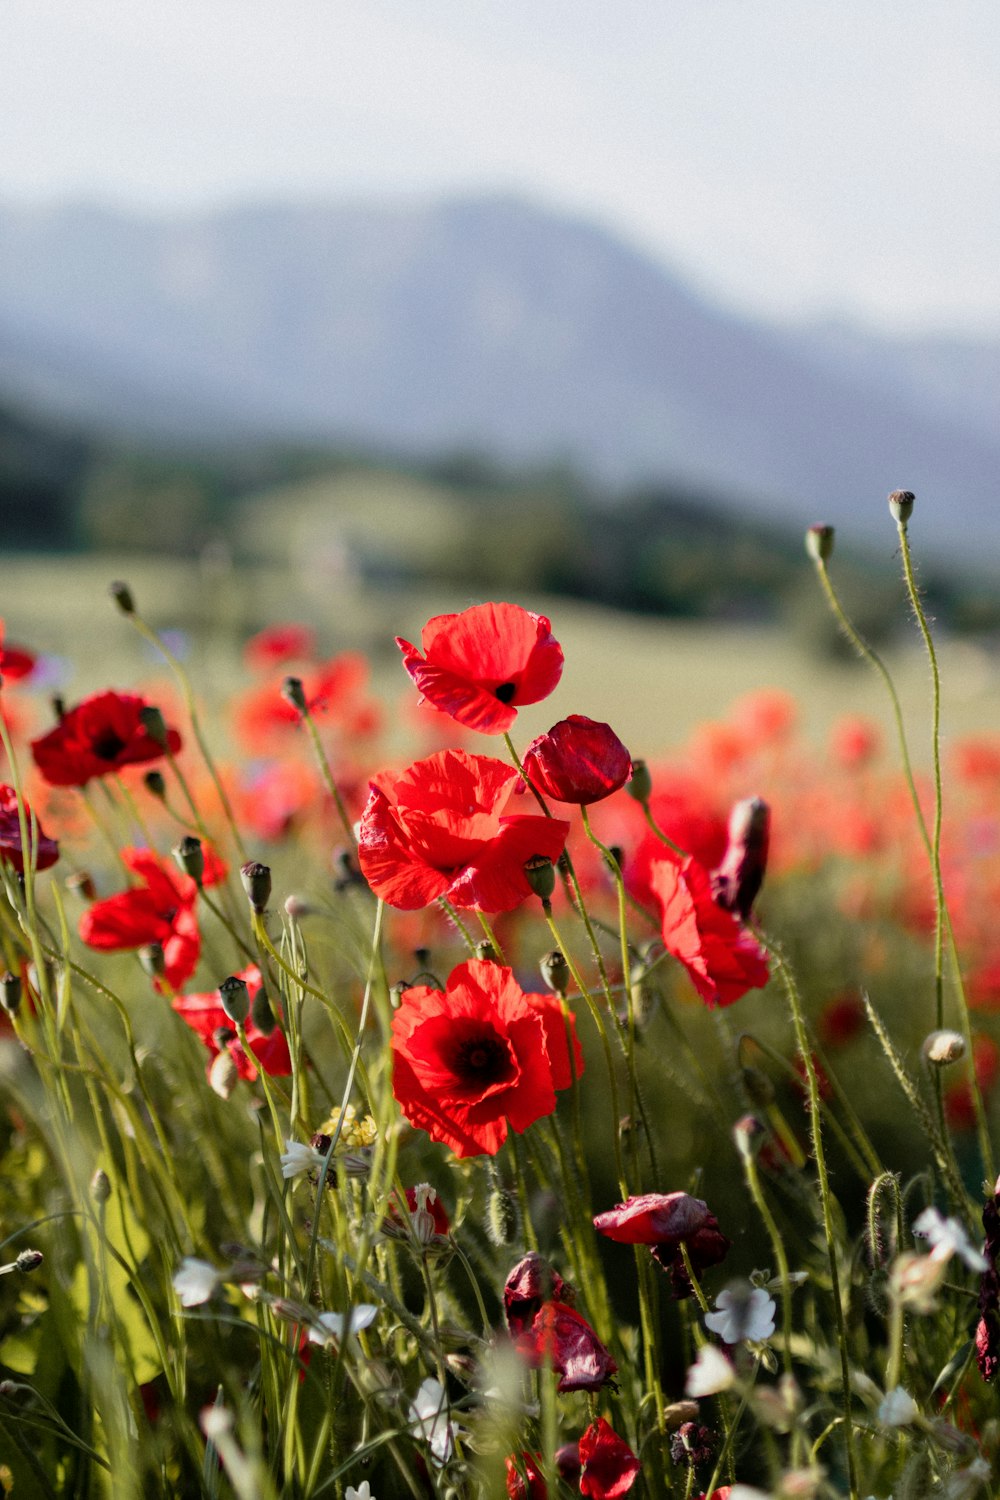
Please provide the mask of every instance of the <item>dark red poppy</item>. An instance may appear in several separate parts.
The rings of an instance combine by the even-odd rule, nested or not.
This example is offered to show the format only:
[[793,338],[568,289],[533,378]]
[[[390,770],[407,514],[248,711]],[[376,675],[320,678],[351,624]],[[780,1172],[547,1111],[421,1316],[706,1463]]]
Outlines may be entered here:
[[[66,712],[56,727],[31,743],[32,754],[43,776],[52,785],[83,786],[93,778],[114,773],[127,766],[155,760],[165,754],[163,745],[149,733],[142,721],[142,712],[150,705],[139,695],[107,691],[92,696]],[[177,754],[182,744],[177,730],[168,729],[167,746],[171,754]]]
[[422,629],[422,654],[409,641],[396,638],[407,671],[425,698],[467,727],[492,735],[508,731],[516,719],[516,707],[542,700],[556,687],[562,672],[564,653],[553,637],[549,619],[508,603],[490,603],[466,609],[463,613],[435,617]]
[[[163,952],[165,981],[174,990],[188,980],[196,970],[200,953],[200,935],[195,907],[199,888],[194,881],[148,849],[123,849],[122,860],[144,882],[93,904],[81,917],[79,935],[89,946],[102,951],[122,951],[159,943]],[[225,866],[208,850],[203,884],[210,885],[224,876]]]
[[0,680],[13,681],[28,677],[34,669],[37,659],[35,655],[22,647],[6,644],[4,637],[4,622],[0,619]]
[[564,847],[569,823],[537,815],[505,815],[504,811],[519,776],[515,769],[494,758],[447,749],[416,763],[398,777],[387,777],[373,787],[360,825],[359,864],[374,892],[395,907],[413,911],[443,896],[458,907],[493,912],[512,910],[532,894],[523,867],[534,855],[556,860]]
[[571,715],[531,742],[523,757],[523,767],[533,786],[543,795],[559,801],[587,805],[600,801],[624,786],[633,771],[630,754],[609,725],[578,715]]
[[[172,1001],[173,1008],[201,1039],[209,1050],[213,1059],[218,1055],[222,1037],[236,1065],[240,1078],[252,1082],[257,1076],[257,1065],[270,1076],[288,1076],[293,1071],[285,1033],[277,1025],[269,1035],[264,1035],[249,1016],[245,1025],[247,1041],[253,1060],[246,1055],[216,991],[208,993],[178,995]],[[249,966],[235,975],[247,984],[251,1006],[261,986],[262,978],[257,966]]]
[[749,920],[753,904],[760,890],[766,869],[770,834],[770,810],[767,803],[756,797],[741,800],[734,805],[729,818],[727,847],[722,860],[711,876],[713,894],[717,903],[727,911],[736,913],[744,923]]
[[251,670],[265,672],[292,661],[303,661],[311,658],[315,650],[315,631],[297,622],[272,625],[248,639],[243,649],[244,661]]
[[[15,788],[6,784],[0,784],[0,858],[9,862],[18,873],[23,873],[25,861],[21,835],[21,825]],[[45,834],[40,824],[36,819],[34,835],[34,848],[35,868],[40,871],[51,867],[60,856],[57,842]],[[24,802],[24,814],[30,842],[31,838],[31,814],[29,805]]]
[[504,1311],[509,1333],[515,1338],[528,1329],[545,1301],[552,1300],[568,1303],[572,1301],[573,1293],[552,1266],[537,1252],[532,1251],[523,1257],[507,1276],[503,1293]]
[[575,1309],[557,1301],[544,1303],[527,1331],[517,1340],[516,1349],[535,1368],[548,1364],[561,1376],[556,1389],[561,1393],[581,1390],[595,1391],[605,1385],[617,1371],[618,1366],[591,1326]]
[[[393,1091],[407,1119],[461,1156],[496,1153],[506,1138],[509,1126],[519,1133],[556,1108],[555,1089],[568,1087],[572,1078],[562,1012],[554,996],[523,993],[510,969],[487,961],[470,960],[454,969],[444,992],[419,985],[406,990],[392,1021]],[[575,1043],[577,1077],[582,1071],[583,1057]]]
[[665,947],[685,967],[699,995],[710,1008],[732,1004],[751,988],[762,987],[769,981],[768,956],[732,914],[722,909],[713,898],[710,874],[694,858],[681,859],[666,850],[650,869],[650,885],[662,914],[662,935]]
[[595,1228],[616,1242],[649,1245],[653,1255],[670,1275],[674,1294],[678,1299],[689,1297],[693,1291],[681,1248],[683,1243],[696,1273],[722,1262],[732,1243],[720,1230],[716,1218],[705,1202],[682,1192],[668,1194],[647,1194],[629,1198],[626,1202],[594,1217]]
[[592,1500],[620,1500],[632,1487],[642,1467],[629,1446],[603,1418],[597,1418],[584,1432],[579,1441],[579,1453],[581,1461],[580,1494]]
[[524,1451],[517,1458],[510,1456],[505,1457],[506,1479],[506,1493],[510,1500],[547,1500],[548,1490],[540,1466],[541,1454]]

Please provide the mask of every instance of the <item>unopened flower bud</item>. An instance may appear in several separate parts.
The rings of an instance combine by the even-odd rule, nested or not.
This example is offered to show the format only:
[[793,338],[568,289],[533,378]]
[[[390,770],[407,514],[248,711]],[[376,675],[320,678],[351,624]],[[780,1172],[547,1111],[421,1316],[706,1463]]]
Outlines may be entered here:
[[281,697],[299,712],[305,714],[309,708],[303,684],[300,678],[293,676],[287,676],[283,681],[281,689]]
[[641,758],[632,760],[632,774],[625,786],[627,793],[635,800],[642,804],[647,804],[652,792],[652,781],[647,762]]
[[499,957],[496,949],[493,943],[485,939],[479,942],[476,946],[476,956],[479,960],[489,962],[495,963],[499,962]]
[[90,1193],[95,1202],[103,1204],[108,1201],[112,1193],[112,1188],[109,1176],[103,1168],[97,1168],[91,1177],[90,1186]]
[[807,553],[814,561],[825,561],[829,559],[834,549],[835,530],[832,525],[818,524],[808,528],[805,535],[805,545]]
[[271,892],[272,885],[270,867],[252,860],[241,867],[241,879],[252,910],[259,915],[265,912]]
[[265,1036],[270,1036],[275,1030],[277,1023],[265,986],[262,982],[255,994],[251,1006],[251,1019],[255,1027]]
[[42,1251],[30,1249],[25,1249],[16,1257],[15,1266],[17,1271],[23,1273],[29,1273],[35,1270],[43,1263],[44,1257]]
[[552,860],[546,856],[536,855],[528,859],[524,865],[524,872],[529,885],[534,893],[545,903],[549,901],[555,888],[556,872]]
[[201,887],[205,868],[204,850],[200,839],[190,835],[185,837],[173,848],[172,852],[176,862],[182,871],[191,878]]
[[721,863],[712,874],[712,893],[716,902],[726,910],[737,914],[744,922],[749,920],[753,904],[763,882],[768,857],[770,824],[770,807],[760,797],[742,799],[732,807],[728,824],[728,844]]
[[111,582],[108,591],[110,596],[123,614],[130,615],[135,612],[134,597],[128,584],[119,580]]
[[306,917],[315,913],[316,909],[304,898],[293,893],[287,897],[284,903],[284,908],[287,916],[294,921],[299,921]]
[[756,1156],[767,1134],[766,1128],[758,1118],[751,1113],[740,1118],[733,1127],[733,1138],[737,1149],[744,1158],[751,1159]]
[[92,876],[86,871],[77,871],[66,876],[64,882],[66,890],[72,895],[88,901],[96,900],[97,892]]
[[944,1066],[957,1061],[964,1057],[966,1050],[965,1040],[961,1034],[955,1031],[942,1029],[931,1032],[926,1038],[923,1044],[923,1055],[926,1062],[936,1066]]
[[513,1242],[518,1235],[521,1225],[520,1207],[513,1195],[499,1183],[495,1183],[490,1193],[487,1206],[486,1225],[487,1234],[494,1245],[499,1247]]
[[22,995],[22,985],[20,976],[7,970],[0,978],[0,1003],[7,1015],[13,1018],[17,1013],[20,1007]]
[[911,516],[915,499],[913,492],[902,490],[898,490],[891,493],[888,498],[889,508],[894,520],[900,525],[905,525]]
[[246,1022],[250,1009],[249,991],[246,982],[238,976],[232,975],[224,980],[219,987],[220,1000],[226,1015],[236,1026],[241,1026]]
[[139,961],[144,971],[152,978],[162,978],[165,973],[165,958],[162,944],[157,941],[154,941],[141,947],[138,951]]
[[228,1100],[234,1090],[239,1079],[239,1071],[236,1063],[227,1047],[224,1047],[213,1060],[208,1071],[208,1082],[215,1093],[224,1100]]
[[161,800],[165,797],[166,789],[165,779],[160,771],[154,769],[145,774],[143,780],[147,790],[154,796]]
[[550,990],[564,998],[568,990],[571,976],[568,962],[561,950],[555,949],[545,954],[540,962],[540,969],[543,980]]
[[165,750],[168,745],[168,736],[167,727],[161,710],[154,705],[147,704],[139,711],[139,719],[148,736],[159,746]]

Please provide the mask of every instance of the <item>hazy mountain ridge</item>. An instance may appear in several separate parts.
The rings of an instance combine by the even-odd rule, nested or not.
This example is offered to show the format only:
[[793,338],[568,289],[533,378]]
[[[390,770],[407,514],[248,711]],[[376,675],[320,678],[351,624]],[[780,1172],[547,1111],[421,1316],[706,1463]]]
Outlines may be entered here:
[[926,532],[956,551],[1000,534],[992,500],[1000,458],[987,377],[1000,381],[1000,350],[945,341],[891,341],[850,330],[772,330],[710,305],[663,268],[602,229],[514,200],[473,200],[424,205],[266,205],[170,219],[143,218],[87,206],[36,210],[0,206],[0,380],[52,406],[127,427],[225,439],[247,434],[367,443],[419,453],[476,446],[512,463],[566,459],[608,483],[663,477],[742,497],[761,514],[829,520],[858,532],[884,528],[884,494],[901,484],[933,499]]

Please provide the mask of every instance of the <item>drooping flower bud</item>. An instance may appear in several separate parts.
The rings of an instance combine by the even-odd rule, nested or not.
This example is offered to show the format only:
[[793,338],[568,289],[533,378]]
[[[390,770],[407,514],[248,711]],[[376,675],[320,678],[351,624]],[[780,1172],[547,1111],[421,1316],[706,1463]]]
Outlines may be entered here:
[[820,524],[809,527],[805,535],[805,543],[807,554],[815,561],[825,561],[829,559],[834,549],[835,530],[832,525]]
[[524,862],[524,873],[532,891],[546,904],[554,892],[556,876],[554,862],[546,856],[537,855]]
[[238,1027],[246,1022],[250,1009],[249,989],[244,979],[232,974],[224,980],[219,987],[219,993],[222,1006],[228,1018]]
[[726,910],[737,913],[744,922],[749,920],[753,904],[762,885],[768,856],[770,821],[770,808],[761,798],[749,798],[736,803],[731,811],[728,828],[728,844],[723,860],[712,876],[712,894],[717,904]]
[[123,614],[130,615],[135,612],[134,598],[130,586],[123,581],[117,580],[109,584],[108,593]]
[[900,525],[905,525],[910,518],[914,506],[915,496],[912,492],[905,490],[892,491],[888,498],[889,508],[894,520]]
[[259,916],[266,910],[272,887],[270,867],[255,860],[241,866],[241,879],[253,912]]
[[190,835],[184,838],[173,848],[172,853],[180,869],[201,887],[204,874],[205,864],[204,850],[200,839]]

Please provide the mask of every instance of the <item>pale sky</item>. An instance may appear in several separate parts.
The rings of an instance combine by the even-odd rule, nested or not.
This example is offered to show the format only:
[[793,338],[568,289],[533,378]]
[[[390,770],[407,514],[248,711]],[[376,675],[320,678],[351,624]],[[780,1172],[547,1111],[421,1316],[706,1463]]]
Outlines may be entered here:
[[0,200],[88,198],[161,210],[251,199],[371,197],[513,190],[605,223],[730,303],[786,320],[840,314],[890,327],[1000,333],[1000,4],[991,0],[266,0],[0,0]]

